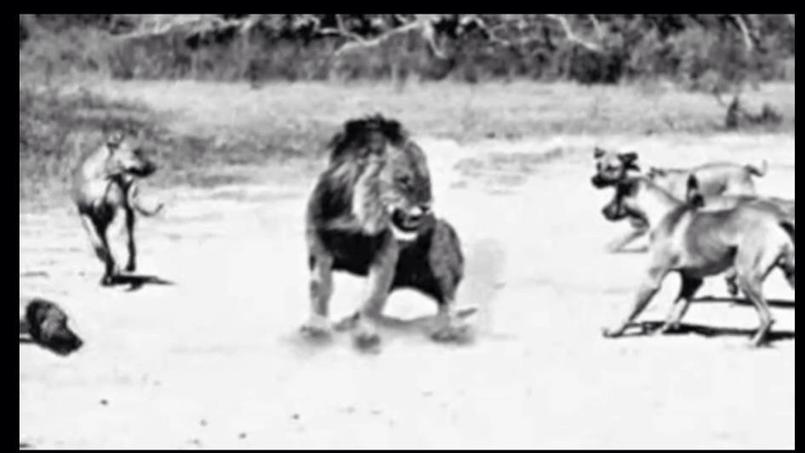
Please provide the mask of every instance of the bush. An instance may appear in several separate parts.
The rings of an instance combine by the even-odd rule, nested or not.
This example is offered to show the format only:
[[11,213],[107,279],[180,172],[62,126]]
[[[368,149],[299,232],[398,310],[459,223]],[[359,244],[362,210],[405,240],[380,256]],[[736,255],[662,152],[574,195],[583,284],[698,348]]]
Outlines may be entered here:
[[[752,79],[767,80],[786,77],[794,51],[794,30],[784,15],[743,15],[755,35],[755,48],[748,53],[736,23],[727,15],[600,15],[594,32],[586,15],[571,17],[577,34],[597,43],[602,51],[591,51],[567,38],[567,33],[555,22],[539,16],[481,15],[490,29],[510,44],[491,38],[487,29],[462,23],[457,14],[439,22],[437,41],[448,57],[444,59],[434,57],[420,32],[399,33],[375,46],[358,46],[337,57],[333,54],[346,40],[336,35],[316,35],[317,27],[334,27],[332,15],[264,15],[246,32],[231,23],[219,25],[208,15],[188,26],[177,19],[171,32],[133,37],[114,37],[125,30],[141,30],[147,18],[130,15],[20,16],[20,70],[44,68],[52,72],[91,71],[111,74],[115,78],[235,80],[263,81],[267,80],[376,79],[404,79],[408,77],[436,80],[447,78],[472,82],[491,79],[512,79],[520,77],[547,80],[574,80],[583,83],[615,83],[625,79],[656,77],[674,78],[692,89],[700,89],[702,76],[716,74],[726,84],[741,84]],[[351,32],[370,40],[382,32],[383,15],[342,15]],[[243,15],[220,15],[227,20],[241,20]],[[172,16],[161,16],[160,21],[171,23]]]

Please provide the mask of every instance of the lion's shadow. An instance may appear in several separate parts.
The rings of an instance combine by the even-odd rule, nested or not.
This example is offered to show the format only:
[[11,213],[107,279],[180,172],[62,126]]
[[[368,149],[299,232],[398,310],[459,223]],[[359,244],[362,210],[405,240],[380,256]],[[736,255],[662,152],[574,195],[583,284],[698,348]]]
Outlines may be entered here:
[[[398,333],[429,332],[437,327],[438,317],[435,315],[424,315],[408,319],[385,315],[381,315],[376,318],[376,322],[379,327]],[[459,320],[463,320],[472,316],[478,312],[478,307],[461,307],[456,310],[455,315]],[[342,332],[351,330],[354,326],[355,317],[350,317],[338,322],[335,327],[335,331]]]

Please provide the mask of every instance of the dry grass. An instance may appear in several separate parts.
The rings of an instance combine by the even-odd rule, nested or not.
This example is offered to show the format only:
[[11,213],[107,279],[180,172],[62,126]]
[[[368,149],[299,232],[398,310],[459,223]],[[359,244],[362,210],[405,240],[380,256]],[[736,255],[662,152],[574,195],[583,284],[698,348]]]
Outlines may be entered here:
[[[283,123],[293,128],[315,128],[322,125],[332,127],[349,117],[377,111],[400,118],[416,133],[469,141],[493,136],[515,138],[537,135],[619,133],[645,134],[675,132],[692,132],[703,133],[719,131],[723,124],[724,110],[710,95],[686,92],[667,85],[657,84],[634,86],[583,86],[567,83],[548,84],[523,82],[478,84],[438,83],[412,84],[402,88],[387,84],[356,83],[343,86],[309,82],[267,84],[256,90],[244,83],[166,82],[122,82],[110,81],[94,87],[110,99],[127,99],[145,103],[159,110],[182,112],[183,116],[177,123],[192,130],[224,132],[231,131],[260,133]],[[769,102],[783,113],[786,121],[776,130],[791,131],[794,125],[794,84],[767,84],[745,95],[748,106],[759,111],[762,102]]]
[[[20,179],[21,201],[53,201],[63,195],[70,168],[98,135],[99,129],[110,124],[127,124],[146,129],[148,137],[157,143],[163,168],[154,181],[160,185],[211,185],[248,178],[255,164],[290,160],[308,164],[323,151],[323,144],[346,118],[377,112],[398,118],[417,135],[453,139],[465,143],[488,139],[514,140],[559,135],[625,135],[637,137],[658,134],[704,135],[722,132],[724,110],[711,96],[683,91],[660,83],[625,86],[582,86],[566,83],[488,83],[475,85],[452,83],[423,83],[404,86],[381,83],[359,83],[340,85],[312,82],[266,84],[256,89],[244,83],[84,80],[80,83],[62,84],[60,89],[40,90],[20,85]],[[768,84],[744,95],[748,108],[759,111],[762,102],[768,102],[783,113],[784,123],[762,133],[794,131],[794,84]]]

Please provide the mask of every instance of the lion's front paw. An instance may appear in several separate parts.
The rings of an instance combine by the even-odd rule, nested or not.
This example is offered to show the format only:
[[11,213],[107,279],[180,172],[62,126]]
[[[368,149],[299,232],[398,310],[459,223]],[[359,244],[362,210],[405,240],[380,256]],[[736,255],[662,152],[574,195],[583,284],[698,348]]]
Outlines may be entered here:
[[375,349],[379,346],[381,339],[374,327],[369,325],[365,323],[358,323],[357,327],[353,335],[353,340],[356,346],[363,350],[368,350]]
[[460,324],[454,323],[440,328],[431,333],[430,337],[435,341],[444,343],[448,342],[457,343],[462,343],[468,341],[470,338],[470,329],[468,324]]
[[331,334],[331,330],[326,320],[318,318],[313,318],[300,327],[300,333],[307,338],[316,339],[321,339],[328,338]]

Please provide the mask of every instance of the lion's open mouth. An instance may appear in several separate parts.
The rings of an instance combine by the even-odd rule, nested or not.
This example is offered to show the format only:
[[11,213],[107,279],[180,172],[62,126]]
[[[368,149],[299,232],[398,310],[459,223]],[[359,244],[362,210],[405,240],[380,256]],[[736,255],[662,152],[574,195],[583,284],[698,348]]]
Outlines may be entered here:
[[415,239],[424,218],[424,215],[420,214],[412,215],[407,213],[400,209],[394,209],[391,215],[391,226],[394,236],[399,240],[411,241]]

